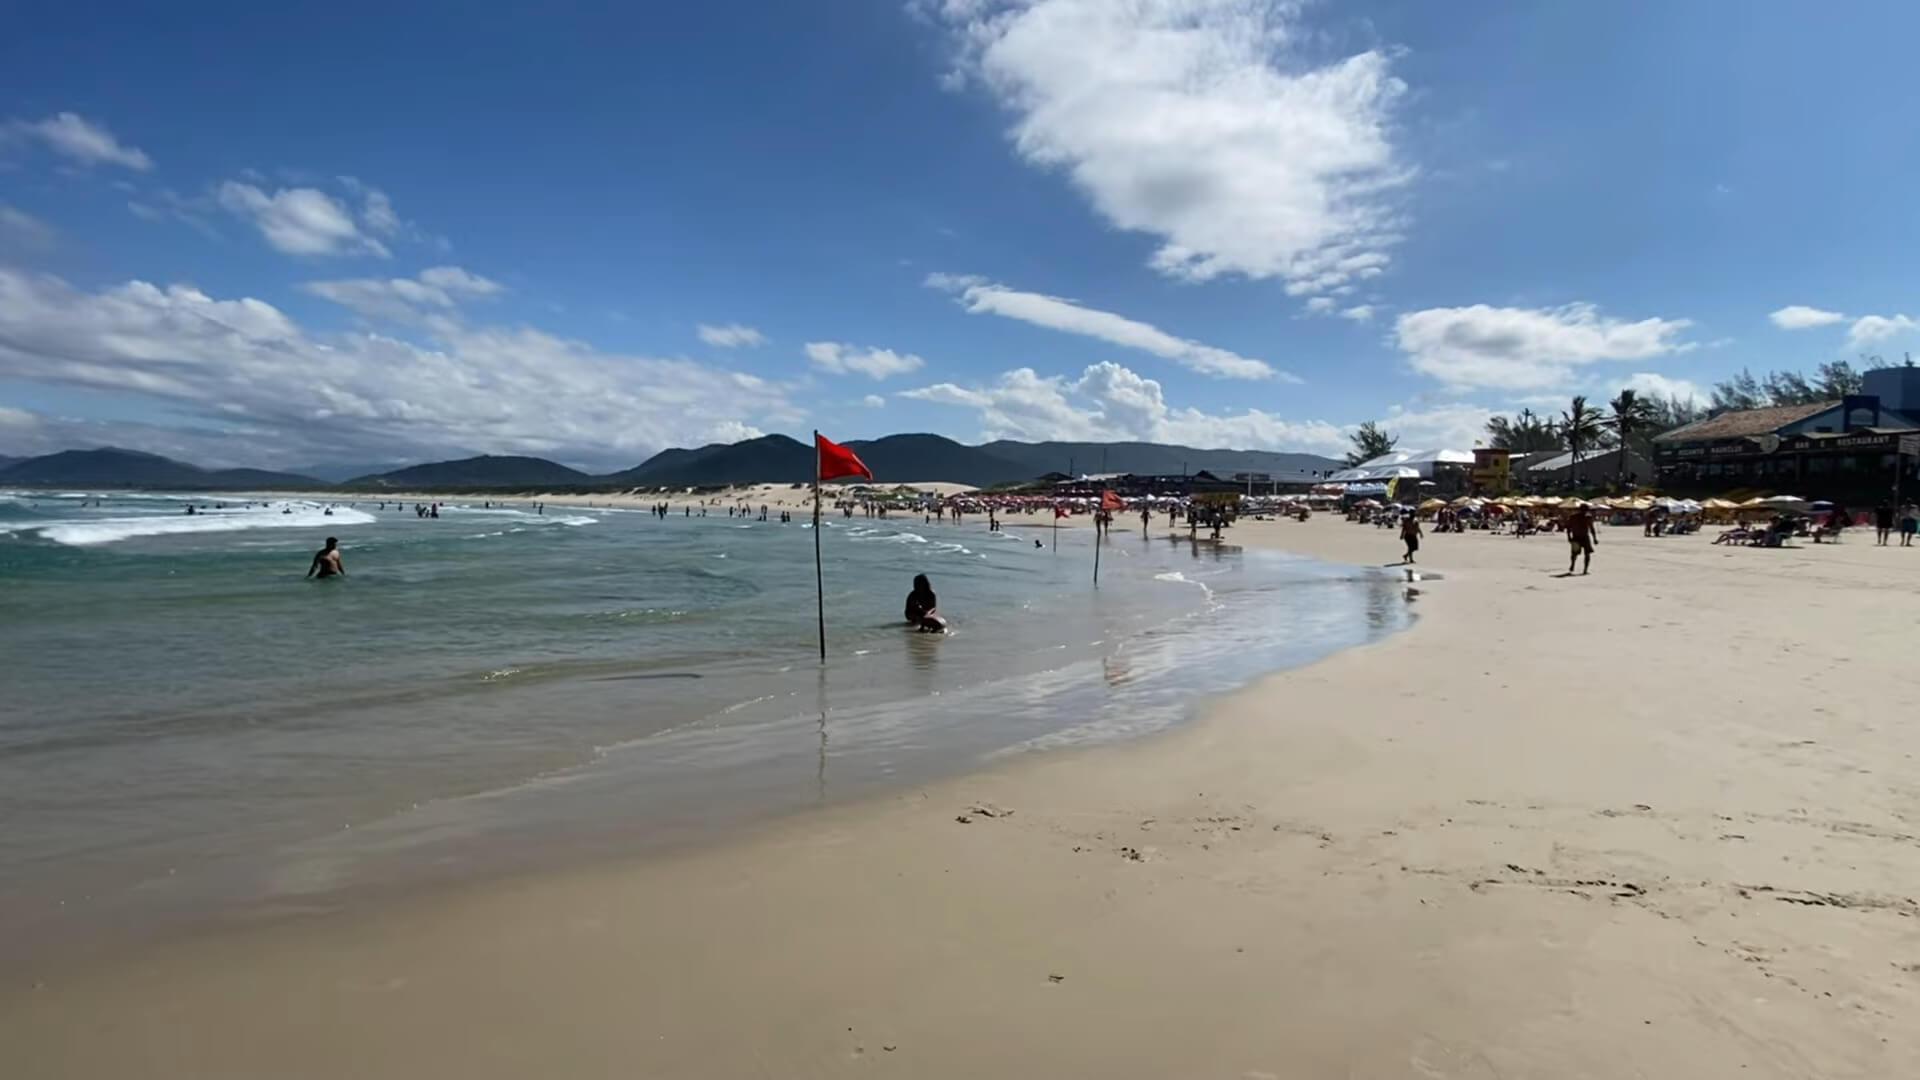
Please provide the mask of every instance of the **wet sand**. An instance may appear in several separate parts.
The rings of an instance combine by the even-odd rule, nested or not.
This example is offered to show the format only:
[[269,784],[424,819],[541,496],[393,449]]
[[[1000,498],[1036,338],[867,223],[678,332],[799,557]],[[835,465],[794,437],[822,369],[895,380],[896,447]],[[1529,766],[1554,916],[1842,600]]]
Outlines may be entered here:
[[[355,912],[170,944],[85,972],[10,973],[0,997],[0,1056],[10,1077],[510,1077],[1020,1076],[1187,1077],[1887,1077],[1920,1075],[1920,736],[1902,711],[1916,689],[1910,650],[1920,551],[1847,544],[1767,552],[1604,529],[1593,576],[1564,578],[1565,546],[1554,537],[1429,536],[1414,630],[1249,687],[1174,733],[1118,747],[1017,758],[998,768],[873,802],[794,817],[739,841],[672,857],[507,882]],[[1320,519],[1238,525],[1228,538],[1362,564],[1398,561],[1394,533]]]

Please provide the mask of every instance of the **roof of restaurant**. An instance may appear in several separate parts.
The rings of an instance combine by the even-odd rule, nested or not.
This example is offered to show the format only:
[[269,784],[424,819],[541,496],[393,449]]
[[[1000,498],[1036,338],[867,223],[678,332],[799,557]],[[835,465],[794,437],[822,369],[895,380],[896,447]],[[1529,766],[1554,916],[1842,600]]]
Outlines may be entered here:
[[1662,433],[1654,437],[1655,442],[1688,442],[1765,435],[1841,405],[1839,400],[1806,404],[1730,411]]

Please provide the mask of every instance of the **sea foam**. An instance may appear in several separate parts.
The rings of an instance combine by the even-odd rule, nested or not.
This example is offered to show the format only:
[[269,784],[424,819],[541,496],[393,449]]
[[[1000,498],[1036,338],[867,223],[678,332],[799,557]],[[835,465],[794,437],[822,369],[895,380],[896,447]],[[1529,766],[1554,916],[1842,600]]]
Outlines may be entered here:
[[91,546],[147,536],[225,532],[271,528],[326,528],[375,523],[375,516],[352,508],[336,507],[329,516],[322,505],[313,502],[274,503],[268,508],[205,511],[194,515],[165,516],[157,515],[59,521],[21,526],[22,531],[33,531],[49,540],[71,546]]

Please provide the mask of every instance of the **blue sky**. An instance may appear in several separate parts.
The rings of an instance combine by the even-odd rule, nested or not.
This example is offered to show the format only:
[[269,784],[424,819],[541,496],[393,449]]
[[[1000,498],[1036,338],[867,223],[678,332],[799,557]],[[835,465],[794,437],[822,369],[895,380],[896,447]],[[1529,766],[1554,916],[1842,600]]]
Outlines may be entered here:
[[1133,439],[1337,452],[1353,424],[1377,418],[1410,446],[1469,445],[1489,412],[1562,407],[1572,393],[1701,392],[1726,374],[1920,348],[1910,182],[1920,164],[1903,45],[1920,33],[1920,9],[1894,4],[1267,2],[1260,0],[792,0],[728,5],[333,5],[324,19],[262,5],[38,6],[13,16],[0,48],[0,454],[113,442],[225,465],[397,460],[478,452],[533,453],[588,466],[628,466],[661,447],[816,427],[840,438],[929,429],[961,438]]

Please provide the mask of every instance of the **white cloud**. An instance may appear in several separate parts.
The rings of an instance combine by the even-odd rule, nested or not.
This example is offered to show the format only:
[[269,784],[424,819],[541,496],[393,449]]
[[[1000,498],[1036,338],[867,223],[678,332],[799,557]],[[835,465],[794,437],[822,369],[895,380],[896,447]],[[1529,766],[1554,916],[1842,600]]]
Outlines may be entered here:
[[1370,305],[1357,305],[1342,310],[1338,313],[1340,317],[1356,322],[1363,323],[1370,321],[1377,309]]
[[1307,58],[1305,46],[1318,42],[1294,20],[1304,5],[1290,0],[986,0],[920,4],[921,11],[947,28],[959,52],[959,72],[983,86],[1016,117],[1010,136],[1020,157],[1038,167],[1062,170],[1102,216],[1120,228],[1152,234],[1163,241],[1151,264],[1165,274],[1194,281],[1237,274],[1253,278],[1282,277],[1306,293],[1380,272],[1399,227],[1388,197],[1412,175],[1397,162],[1390,138],[1391,112],[1407,88],[1391,74],[1390,53],[1373,49],[1324,65]]
[[368,254],[386,258],[391,254],[379,240],[363,231],[346,205],[324,192],[310,187],[279,189],[270,195],[257,186],[229,180],[218,187],[217,196],[221,207],[255,225],[270,245],[281,252],[298,255],[349,255]]
[[493,281],[455,266],[435,266],[423,271],[417,276],[422,283],[456,295],[476,297],[492,296],[504,291],[504,287]]
[[308,282],[301,285],[302,291],[338,303],[366,316],[406,321],[419,318],[423,309],[453,310],[461,299],[482,298],[498,294],[503,288],[497,283],[453,265],[428,268],[415,278],[374,279],[370,278]]
[[0,201],[0,258],[10,251],[26,252],[50,249],[55,245],[57,233],[53,228],[35,217]]
[[138,171],[149,171],[153,161],[143,150],[120,143],[105,127],[95,124],[72,112],[62,112],[38,121],[13,120],[4,128],[7,134],[39,140],[55,153],[86,166],[115,165]]
[[877,394],[870,394],[862,397],[862,403],[865,407],[872,408],[881,408],[885,406],[886,402],[885,398]]
[[1297,377],[1277,371],[1266,363],[1223,349],[1175,336],[1152,325],[1110,312],[1080,306],[1072,301],[1043,294],[1019,291],[975,276],[934,273],[926,279],[927,286],[955,293],[963,306],[971,314],[989,313],[1056,330],[1088,336],[1169,359],[1202,373],[1221,377],[1259,379],[1277,376],[1284,381],[1297,382]]
[[700,441],[704,443],[734,443],[763,437],[767,433],[755,426],[734,420],[720,422],[708,428]]
[[1843,313],[1823,310],[1803,305],[1790,305],[1771,312],[1769,318],[1776,326],[1785,329],[1804,329],[1828,325],[1844,321],[1846,317]]
[[454,317],[430,320],[426,338],[414,342],[383,333],[314,334],[262,300],[219,300],[190,287],[131,282],[93,293],[55,278],[0,268],[0,377],[141,397],[226,439],[229,457],[244,452],[256,463],[288,465],[318,459],[373,460],[483,452],[531,454],[612,467],[626,467],[664,446],[700,442],[725,424],[742,431],[803,420],[781,383],[682,360],[610,353],[527,326],[469,325]]
[[390,236],[400,231],[402,223],[393,208],[389,197],[383,192],[376,190],[370,190],[364,199],[361,215],[363,223],[374,232]]
[[1292,421],[1258,410],[1218,415],[1167,405],[1161,384],[1112,362],[1089,365],[1077,379],[1040,375],[1028,367],[1005,372],[990,384],[972,387],[941,383],[902,392],[899,396],[974,410],[980,416],[982,437],[1111,441],[1135,439],[1211,447],[1255,448],[1344,454],[1347,444],[1346,429],[1321,421]]
[[1636,372],[1617,382],[1623,387],[1634,389],[1641,397],[1673,398],[1682,401],[1690,400],[1704,404],[1711,400],[1710,393],[1692,381],[1651,372]]
[[767,343],[767,337],[755,328],[736,323],[721,325],[698,324],[696,330],[698,337],[708,345],[723,348],[758,347]]
[[1304,307],[1308,314],[1328,314],[1334,312],[1337,306],[1337,301],[1330,297],[1323,296],[1310,298]]
[[863,374],[876,380],[917,370],[925,364],[922,358],[914,354],[900,354],[888,349],[856,346],[832,342],[812,342],[804,345],[803,350],[816,368],[834,374]]
[[1484,305],[1456,308],[1436,308],[1402,314],[1395,322],[1396,343],[1411,358],[1412,368],[1456,388],[1549,389],[1566,384],[1577,367],[1600,361],[1645,359],[1689,350],[1695,346],[1674,339],[1691,324],[1688,320],[1652,318],[1629,322],[1602,316],[1592,304],[1577,303],[1551,309],[1496,308]]
[[1890,316],[1868,315],[1856,319],[1849,329],[1848,345],[1855,348],[1873,344],[1920,328],[1920,323],[1902,313]]

